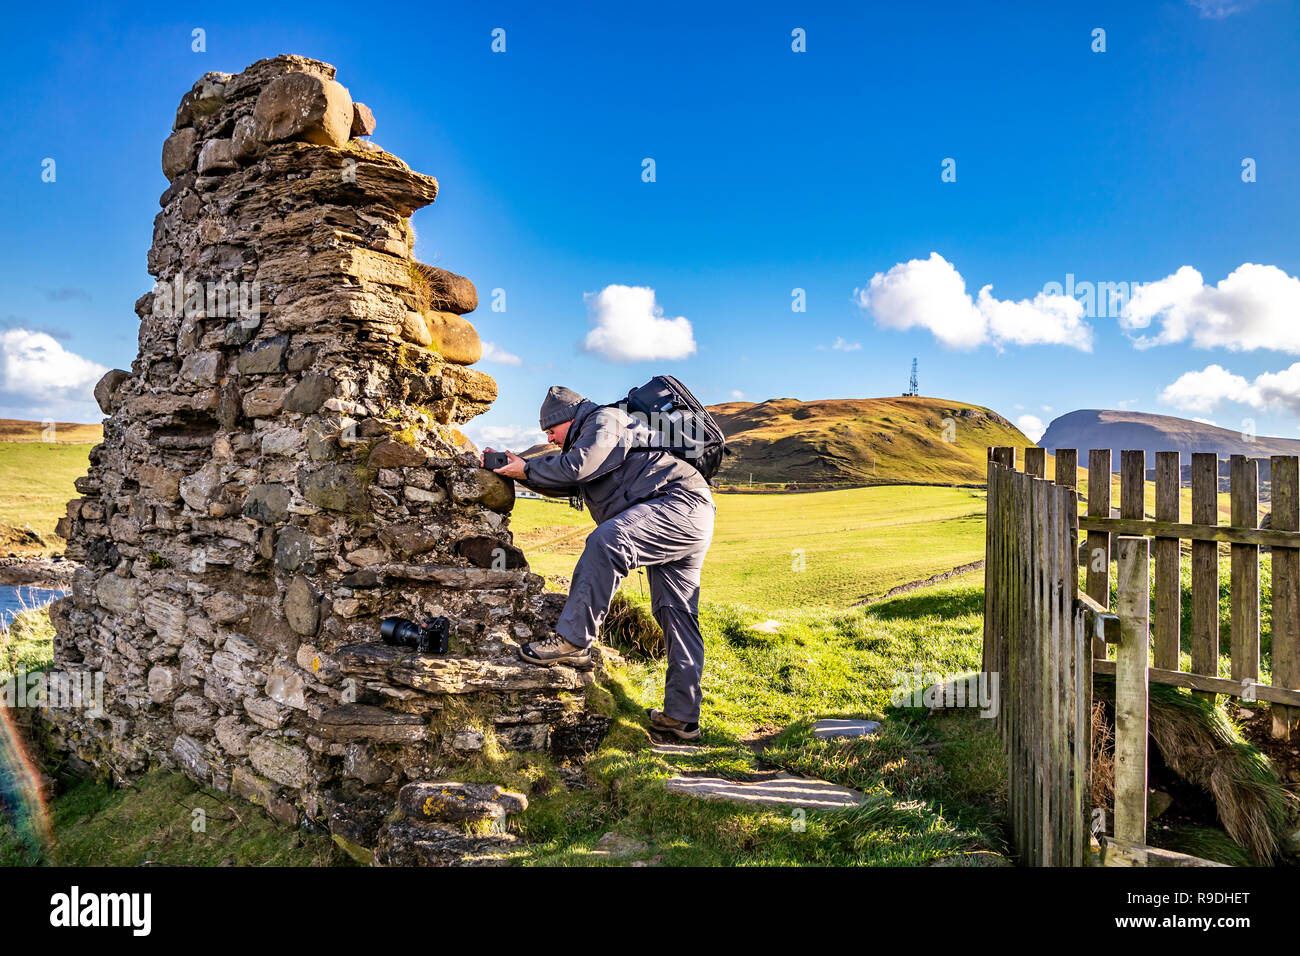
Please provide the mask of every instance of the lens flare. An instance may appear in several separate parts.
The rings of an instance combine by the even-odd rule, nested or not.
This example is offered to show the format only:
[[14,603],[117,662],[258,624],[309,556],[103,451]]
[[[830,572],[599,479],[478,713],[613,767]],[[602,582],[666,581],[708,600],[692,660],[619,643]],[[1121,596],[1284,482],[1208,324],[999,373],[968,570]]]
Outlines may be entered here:
[[0,700],[0,807],[21,841],[34,856],[50,848],[52,836],[47,803],[41,776],[28,752],[10,709]]

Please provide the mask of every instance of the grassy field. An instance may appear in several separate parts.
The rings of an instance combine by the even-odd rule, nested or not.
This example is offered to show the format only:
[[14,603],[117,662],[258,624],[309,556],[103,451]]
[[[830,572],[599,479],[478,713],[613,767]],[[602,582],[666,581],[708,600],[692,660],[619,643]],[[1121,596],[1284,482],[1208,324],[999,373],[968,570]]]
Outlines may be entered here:
[[[73,484],[75,479],[86,473],[91,443],[44,443],[32,441],[0,441],[0,553],[14,551],[19,553],[61,551],[64,543],[54,533],[55,524],[64,513],[67,501],[78,496]],[[33,532],[40,540],[31,539]]]
[[[985,496],[983,490],[912,486],[884,486],[824,492],[772,495],[716,494],[718,510],[713,542],[703,571],[702,596],[710,601],[742,603],[771,610],[845,606],[883,594],[897,585],[926,578],[983,557]],[[576,512],[561,503],[520,499],[512,519],[516,543],[525,551],[534,570],[543,575],[569,577],[588,533],[594,527],[587,512]],[[633,573],[623,587],[641,594],[645,586],[642,576]]]
[[32,442],[62,444],[94,444],[102,440],[103,433],[102,425],[61,422],[41,422],[22,420],[0,419],[0,442]]

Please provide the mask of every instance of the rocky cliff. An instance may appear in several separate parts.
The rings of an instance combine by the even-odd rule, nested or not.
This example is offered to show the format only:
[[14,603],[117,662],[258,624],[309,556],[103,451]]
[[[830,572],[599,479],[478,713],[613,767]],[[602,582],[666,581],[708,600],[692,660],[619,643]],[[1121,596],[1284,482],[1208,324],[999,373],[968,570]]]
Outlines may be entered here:
[[[527,566],[509,531],[513,484],[477,466],[476,450],[456,427],[490,407],[497,384],[474,367],[482,348],[468,319],[478,300],[471,281],[415,261],[409,216],[435,199],[439,185],[368,140],[375,120],[319,61],[285,55],[257,62],[239,74],[207,73],[182,99],[161,156],[167,179],[147,264],[158,284],[138,301],[139,353],[131,369],[109,372],[94,392],[106,415],[103,438],[59,528],[78,568],[71,596],[54,604],[56,670],[104,674],[103,712],[49,708],[52,740],[78,764],[124,781],[156,765],[177,767],[204,785],[247,798],[282,820],[329,828],[353,855],[382,864],[492,858],[510,839],[501,821],[527,804],[523,796],[455,779],[455,767],[471,759],[488,766],[505,750],[544,751],[559,761],[582,755],[598,744],[609,719],[593,711],[592,672],[524,665],[516,656],[518,643],[548,635],[562,603]],[[380,620],[389,616],[450,619],[450,652],[423,655],[380,641]]]

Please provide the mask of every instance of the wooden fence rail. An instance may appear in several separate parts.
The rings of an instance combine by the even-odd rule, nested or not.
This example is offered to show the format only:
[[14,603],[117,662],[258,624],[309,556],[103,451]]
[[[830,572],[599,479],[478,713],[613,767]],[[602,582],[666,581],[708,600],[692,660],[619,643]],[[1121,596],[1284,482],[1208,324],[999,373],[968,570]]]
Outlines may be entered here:
[[[1218,456],[1212,453],[1191,454],[1190,523],[1183,523],[1179,452],[1155,453],[1153,515],[1148,517],[1145,503],[1148,489],[1145,453],[1141,450],[1121,452],[1119,516],[1111,514],[1111,451],[1094,449],[1090,454],[1087,507],[1079,525],[1087,534],[1087,594],[1103,607],[1108,607],[1112,577],[1112,534],[1150,538],[1154,567],[1150,612],[1153,665],[1150,681],[1185,686],[1210,699],[1218,693],[1271,702],[1273,736],[1288,739],[1300,716],[1300,462],[1295,455],[1271,457],[1270,528],[1261,528],[1257,460],[1240,455],[1230,456],[1228,524],[1220,524]],[[1271,684],[1261,684],[1261,626],[1260,547],[1272,549]],[[1181,667],[1183,541],[1190,541],[1189,667]],[[1229,632],[1220,635],[1220,546],[1229,544]],[[1114,673],[1114,662],[1106,661],[1105,642],[1094,641],[1094,673]],[[1230,678],[1220,677],[1219,664],[1224,636],[1230,662]],[[1064,471],[1058,450],[1057,472]]]

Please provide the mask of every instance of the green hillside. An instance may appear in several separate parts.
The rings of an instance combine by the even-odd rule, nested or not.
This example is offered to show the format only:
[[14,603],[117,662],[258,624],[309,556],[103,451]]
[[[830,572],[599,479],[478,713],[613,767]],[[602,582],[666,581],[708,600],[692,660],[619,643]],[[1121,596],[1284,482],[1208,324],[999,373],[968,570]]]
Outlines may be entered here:
[[[933,487],[922,488],[890,486],[794,494],[715,494],[718,507],[714,538],[703,569],[703,593],[710,600],[774,609],[822,606],[846,607],[864,599],[876,597],[899,585],[927,578],[983,558],[985,497],[983,490]],[[558,502],[519,499],[511,520],[515,543],[523,549],[534,572],[567,580],[594,525],[587,512],[577,512]],[[644,589],[644,578],[635,572],[624,585],[635,592]]]
[[925,397],[897,397],[872,399],[834,399],[806,402],[785,398],[756,403],[732,402],[708,407],[723,430],[733,453],[724,460],[720,481],[739,483],[868,484],[890,482],[953,484],[983,484],[988,445],[1012,445],[1022,448],[1033,444],[1011,422],[987,408],[949,400]]
[[21,440],[17,441],[0,441],[0,552],[33,553],[62,551],[64,542],[53,533],[58,519],[66,513],[67,501],[79,496],[72,482],[87,472],[91,443],[47,443]]

